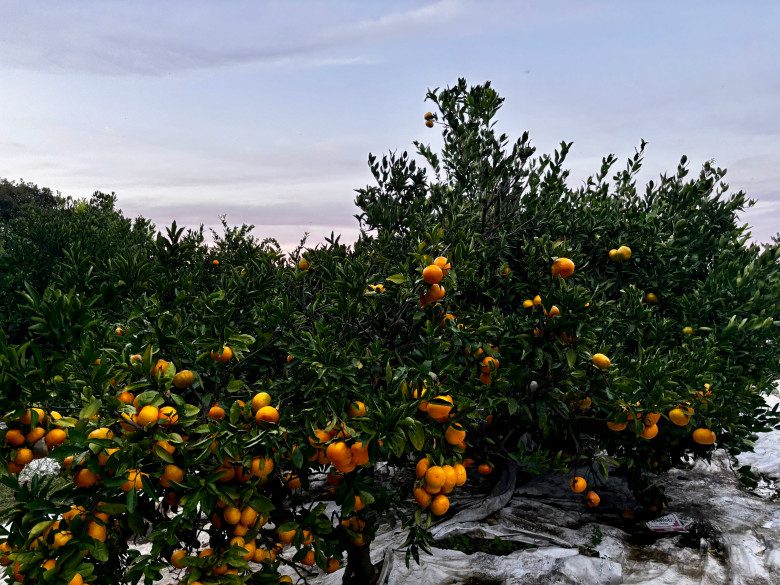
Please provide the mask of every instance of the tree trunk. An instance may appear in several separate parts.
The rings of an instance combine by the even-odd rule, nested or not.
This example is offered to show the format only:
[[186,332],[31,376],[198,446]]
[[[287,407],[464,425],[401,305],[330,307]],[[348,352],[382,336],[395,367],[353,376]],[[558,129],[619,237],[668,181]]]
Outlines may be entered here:
[[350,545],[347,550],[347,564],[342,583],[344,585],[375,585],[379,575],[377,568],[372,563],[370,557],[370,549],[369,545],[361,546]]

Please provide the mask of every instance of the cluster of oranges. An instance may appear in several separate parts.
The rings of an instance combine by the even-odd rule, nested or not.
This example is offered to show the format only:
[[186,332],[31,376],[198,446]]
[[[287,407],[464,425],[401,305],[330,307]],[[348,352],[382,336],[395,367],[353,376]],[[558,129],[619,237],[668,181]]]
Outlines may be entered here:
[[631,248],[625,245],[620,245],[618,248],[609,250],[608,255],[609,259],[614,262],[619,263],[624,262],[628,260],[632,257],[632,252]]
[[[639,436],[648,440],[655,438],[659,432],[658,424],[661,419],[661,414],[657,412],[651,412],[647,413],[639,412],[635,415],[631,412],[626,412],[626,421],[607,421],[607,426],[611,431],[618,432],[624,431],[630,422],[636,419],[641,420],[643,424]],[[670,409],[667,415],[670,422],[679,427],[687,427],[695,413],[693,408],[688,404]],[[708,428],[696,428],[691,435],[693,442],[702,445],[713,445],[716,440],[716,434]],[[597,356],[602,356],[602,354],[595,354],[593,357],[595,365]],[[708,391],[710,386],[705,385]],[[641,404],[637,403],[637,407]]]
[[[68,583],[66,585],[85,585],[84,577],[79,570],[72,568],[65,570],[57,562],[62,549],[77,535],[85,534],[95,541],[105,543],[112,518],[108,513],[102,510],[104,503],[99,502],[93,510],[88,510],[84,507],[74,505],[56,519],[44,521],[40,524],[37,533],[26,548],[40,552],[44,557],[39,570],[46,582]],[[11,564],[13,551],[6,541],[0,544],[0,565],[6,566]],[[91,574],[91,552],[85,549],[82,553],[82,562],[78,567],[87,575]],[[13,568],[14,581],[24,582],[26,576],[22,572],[21,564],[17,560]],[[86,570],[81,567],[87,566]]]
[[[333,428],[327,431],[322,429],[314,429],[314,437],[309,437],[309,442],[317,451],[308,459],[321,465],[331,464],[340,474],[352,473],[357,467],[369,465],[369,443],[357,440],[352,440],[346,425],[342,424],[340,429]],[[354,401],[350,404],[347,415],[351,418],[365,417],[367,413],[365,404],[360,401]],[[335,484],[335,479],[330,481]]]
[[55,410],[47,414],[42,408],[33,408],[25,411],[17,420],[12,422],[4,437],[4,442],[13,449],[7,468],[10,473],[17,474],[34,459],[46,457],[50,451],[63,444],[67,438],[67,430],[57,425],[62,418]]
[[439,283],[446,277],[451,268],[451,264],[446,257],[440,256],[422,270],[422,276],[423,280],[428,286],[427,291],[420,296],[420,307],[424,308],[427,304],[441,300],[445,295],[446,291],[444,286]]
[[417,480],[414,489],[414,499],[421,508],[430,510],[431,514],[435,516],[441,516],[449,510],[450,500],[448,496],[455,488],[464,485],[467,480],[467,469],[462,463],[447,464],[440,466],[431,464],[430,460],[426,457],[418,461],[415,470]]
[[435,117],[433,113],[429,111],[424,114],[425,125],[429,128],[432,128],[434,125],[434,119]]
[[[215,511],[211,516],[212,527],[225,532],[228,537],[227,550],[237,549],[239,556],[244,560],[258,563],[275,561],[277,553],[283,548],[281,543],[271,548],[265,548],[262,543],[256,540],[257,532],[268,523],[268,518],[261,514],[250,505],[246,505],[239,501],[232,505],[220,500],[217,505],[221,512]],[[204,563],[207,573],[212,576],[219,576],[229,574],[237,574],[238,570],[224,562],[219,552],[209,547],[198,552],[197,557],[201,559],[207,559]],[[187,567],[189,556],[185,549],[177,549],[171,554],[170,562],[173,567],[180,569]]]
[[581,494],[584,493],[585,503],[591,509],[599,506],[601,499],[598,493],[593,490],[589,490],[586,492],[588,485],[587,481],[584,477],[578,476],[570,478],[569,485],[571,491],[577,494]]

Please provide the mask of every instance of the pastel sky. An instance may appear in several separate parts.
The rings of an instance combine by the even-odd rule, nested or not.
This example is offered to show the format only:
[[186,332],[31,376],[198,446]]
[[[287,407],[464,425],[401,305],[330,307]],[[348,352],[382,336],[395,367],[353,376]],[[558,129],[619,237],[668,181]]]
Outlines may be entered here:
[[79,197],[96,190],[115,191],[126,214],[150,216],[160,228],[175,218],[181,223],[215,225],[223,212],[231,223],[255,223],[257,236],[274,236],[288,249],[308,230],[315,241],[335,230],[350,242],[357,234],[353,190],[370,182],[367,153],[409,148],[413,139],[437,143],[437,135],[423,126],[424,91],[465,78],[474,83],[490,80],[506,99],[499,126],[514,138],[526,128],[541,151],[549,151],[562,140],[572,140],[573,185],[595,169],[604,154],[631,155],[642,137],[649,143],[643,180],[674,168],[683,153],[697,166],[709,158],[728,168],[731,187],[745,190],[759,202],[745,217],[758,241],[767,241],[780,227],[780,3],[697,1],[478,1],[456,0],[372,2],[112,1],[0,1],[0,177],[21,178]]

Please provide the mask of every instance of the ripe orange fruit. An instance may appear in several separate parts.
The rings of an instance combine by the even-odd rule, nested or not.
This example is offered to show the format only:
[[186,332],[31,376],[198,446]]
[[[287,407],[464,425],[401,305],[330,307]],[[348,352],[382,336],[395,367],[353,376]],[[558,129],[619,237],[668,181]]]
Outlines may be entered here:
[[297,532],[296,528],[288,531],[278,531],[277,534],[279,538],[279,542],[286,544],[291,544]]
[[465,484],[467,480],[467,471],[465,466],[461,463],[457,463],[453,465],[456,475],[456,486],[461,486]]
[[611,367],[611,362],[609,358],[605,355],[601,353],[597,353],[592,356],[592,362],[598,369],[605,370]]
[[447,395],[439,395],[434,398],[434,400],[439,402],[429,402],[427,408],[428,415],[437,422],[443,422],[447,420],[453,407],[454,402],[451,396]]
[[435,264],[431,264],[424,268],[422,272],[422,276],[424,281],[428,284],[432,285],[437,284],[442,280],[443,276],[443,272],[441,268]]
[[231,348],[227,346],[223,346],[220,351],[213,350],[210,352],[210,356],[213,361],[221,363],[226,363],[230,361],[233,356],[233,352]]
[[587,492],[586,497],[585,495],[586,500],[586,504],[589,508],[593,508],[597,507],[600,503],[600,496],[596,492],[591,490],[592,491]]
[[480,475],[488,475],[492,473],[493,469],[492,465],[491,465],[487,463],[484,463],[479,465],[477,470]]
[[445,277],[451,268],[451,264],[448,261],[446,257],[440,256],[434,260],[433,264],[439,267],[442,271]]
[[579,408],[584,411],[584,410],[588,410],[592,405],[592,399],[587,396],[581,400],[579,404]]
[[127,391],[123,391],[117,395],[117,399],[121,402],[125,404],[133,404],[135,397],[131,392]]
[[329,444],[326,450],[326,454],[329,460],[336,466],[348,466],[352,458],[351,450],[343,440]]
[[45,443],[49,448],[53,448],[60,445],[64,443],[67,438],[67,433],[63,429],[55,428],[47,433],[45,437]]
[[19,465],[13,462],[9,462],[7,465],[7,469],[10,474],[17,474],[21,472],[24,468],[24,466]]
[[341,564],[339,560],[335,558],[328,558],[325,571],[329,574],[333,573],[341,568]]
[[575,493],[580,493],[584,492],[587,488],[587,483],[586,479],[580,476],[575,476],[570,480],[569,485],[570,489]]
[[165,426],[176,425],[179,421],[179,416],[176,410],[173,406],[164,406],[159,409],[159,414],[158,421],[160,425]]
[[212,265],[214,266],[218,266],[220,263],[218,259],[214,259],[213,261],[212,259]]
[[6,432],[5,438],[5,442],[9,445],[14,447],[18,447],[23,445],[25,441],[25,438],[21,431],[15,429],[11,429]]
[[357,441],[351,445],[350,449],[352,457],[351,458],[352,464],[359,466],[365,465],[369,463],[369,457],[368,444],[361,441]]
[[246,552],[242,556],[243,559],[247,561],[251,561],[254,557],[256,550],[256,545],[254,541],[250,540],[251,541],[245,543],[242,547]]
[[28,432],[25,438],[28,444],[33,444],[45,436],[46,432],[43,427],[35,427]]
[[438,284],[434,284],[429,287],[426,297],[427,296],[430,301],[437,301],[441,299],[445,296],[445,288]]
[[358,512],[361,510],[366,507],[366,505],[363,501],[363,497],[362,499],[359,495],[355,495],[355,511]]
[[215,472],[219,475],[217,480],[221,483],[227,483],[232,482],[236,475],[236,470],[233,465],[227,464],[222,464]]
[[541,295],[536,295],[533,299],[533,305],[536,306],[541,306],[542,304],[542,300],[540,296]]
[[167,361],[163,359],[158,359],[156,363],[151,370],[151,375],[154,377],[164,374],[167,369],[168,365]]
[[414,490],[414,498],[417,503],[420,507],[425,509],[429,507],[432,501],[432,497],[424,488],[420,487],[416,487]]
[[87,435],[88,439],[112,439],[114,435],[110,429],[106,427],[101,427],[93,430]]
[[42,568],[47,571],[52,569],[56,567],[56,560],[54,559],[49,559],[45,561],[41,564]]
[[428,458],[420,459],[417,463],[415,469],[417,479],[418,478],[423,478],[428,470],[430,465]]
[[105,542],[107,537],[107,533],[106,529],[104,525],[93,521],[88,524],[87,531],[88,535],[94,539],[101,542]]
[[456,445],[464,441],[466,436],[466,432],[460,424],[455,424],[448,427],[445,433],[445,438],[446,442],[452,445]]
[[160,410],[156,406],[148,405],[142,408],[138,414],[136,420],[135,419],[136,424],[142,427],[146,427],[157,423],[160,416]]
[[46,414],[44,410],[40,408],[27,409],[20,418],[20,422],[26,425],[31,425],[33,417],[33,412],[35,412],[37,416],[37,425],[43,425],[46,420]]
[[480,382],[484,385],[491,385],[492,383],[492,379],[491,374],[487,373],[480,373],[480,378],[479,376]]
[[65,545],[71,540],[73,535],[70,531],[59,531],[54,534],[52,548],[58,549]]
[[446,480],[446,476],[444,470],[438,466],[430,466],[426,472],[424,478],[426,486],[435,489],[440,489],[444,484]]
[[284,477],[287,487],[292,490],[297,490],[301,488],[301,481],[298,475],[293,473],[285,473]]
[[567,278],[573,274],[575,270],[575,264],[571,259],[567,258],[559,258],[554,261],[551,267],[551,272],[553,276],[559,276],[563,278]]
[[617,254],[620,261],[626,261],[630,259],[632,255],[632,252],[629,246],[621,245],[617,250]]
[[85,468],[80,470],[75,474],[74,479],[74,483],[77,487],[84,488],[88,488],[94,486],[97,481],[97,476],[90,470]]
[[309,261],[305,258],[301,258],[298,263],[298,267],[300,271],[305,271],[309,269],[310,265]]
[[453,490],[456,485],[457,481],[457,475],[454,468],[450,465],[443,465],[442,468],[444,472],[445,476],[445,481],[441,488],[441,492],[445,494],[449,494]]
[[224,409],[219,406],[219,404],[215,404],[208,410],[208,417],[214,420],[220,420],[225,418],[226,413]]
[[223,517],[226,522],[231,525],[235,525],[239,523],[241,519],[241,510],[232,506],[230,506],[225,509],[223,513]]
[[693,440],[697,443],[703,445],[711,445],[715,443],[716,439],[716,434],[708,428],[698,428],[693,431],[692,436]]
[[655,424],[659,421],[661,416],[660,413],[654,412],[650,412],[645,415],[643,422],[646,426],[651,426]]
[[640,435],[643,438],[648,440],[652,439],[656,437],[659,431],[658,426],[655,424],[651,425],[644,425],[644,426]]
[[658,299],[656,294],[652,292],[647,292],[644,298],[645,300],[648,304],[656,304],[658,300]]
[[257,520],[259,515],[257,511],[250,506],[246,506],[241,510],[240,523],[245,526],[250,527],[254,526]]
[[143,486],[142,477],[148,475],[145,473],[143,473],[136,469],[132,469],[128,471],[127,480],[121,485],[121,489],[126,492],[129,492],[134,486],[136,490],[141,490]]
[[255,416],[255,421],[259,424],[262,422],[267,422],[273,424],[278,423],[280,418],[280,413],[275,407],[271,406],[264,406],[258,410]]
[[479,368],[482,373],[490,373],[494,370],[497,370],[500,364],[499,360],[491,356],[486,356],[481,360]]
[[614,422],[608,421],[607,424],[608,428],[613,431],[618,432],[625,430],[627,426],[627,422]]
[[617,249],[610,249],[608,255],[609,259],[615,262],[621,261]]
[[551,318],[555,317],[560,315],[560,309],[555,305],[554,305],[550,308],[549,312],[545,311],[545,316]]
[[173,379],[173,384],[176,388],[180,389],[184,389],[189,388],[193,384],[195,379],[195,375],[193,371],[184,369],[176,373]]
[[77,573],[69,580],[68,585],[84,585],[83,579],[80,573]]
[[171,554],[170,561],[171,565],[176,568],[181,570],[185,566],[182,562],[187,556],[187,552],[182,549],[177,549]]
[[440,516],[446,513],[450,507],[450,503],[449,498],[445,495],[440,494],[433,497],[430,507],[431,513],[436,516]]
[[17,450],[16,455],[13,462],[21,466],[27,465],[29,463],[34,459],[34,455],[31,449],[25,448],[21,448]]
[[425,122],[426,127],[431,128],[435,127],[434,126],[434,121],[431,119],[427,120]]
[[253,412],[257,412],[261,408],[271,405],[272,397],[266,392],[259,392],[252,397],[251,404]]
[[532,308],[534,305],[534,303],[532,299],[527,299],[523,301],[522,305],[524,309]]
[[177,448],[167,440],[157,440],[155,444],[170,455],[174,454]]
[[169,464],[164,466],[164,472],[161,479],[161,484],[165,487],[171,487],[171,482],[181,483],[184,478],[184,472],[181,468],[173,464]]
[[254,457],[251,466],[251,474],[257,477],[266,477],[274,470],[274,463],[273,459],[268,458]]
[[367,411],[366,406],[363,402],[357,400],[350,403],[348,410],[349,417],[353,418],[366,416]]
[[678,407],[670,410],[668,414],[669,420],[674,424],[681,427],[687,426],[690,420],[690,416],[684,411]]

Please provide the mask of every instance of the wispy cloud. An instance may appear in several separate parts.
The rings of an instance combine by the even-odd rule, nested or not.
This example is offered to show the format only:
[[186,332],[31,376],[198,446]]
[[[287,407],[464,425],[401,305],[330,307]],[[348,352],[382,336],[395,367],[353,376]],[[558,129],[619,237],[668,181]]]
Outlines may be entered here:
[[419,7],[401,8],[375,16],[366,15],[373,10],[368,5],[337,3],[301,4],[270,2],[257,3],[139,2],[128,4],[101,1],[31,4],[27,2],[5,2],[3,9],[4,26],[0,28],[0,65],[29,70],[59,72],[82,72],[105,75],[168,75],[190,71],[251,64],[326,67],[371,64],[377,59],[361,53],[364,48],[381,42],[416,35],[423,29],[437,31],[468,14],[467,5],[460,0],[439,0]]

